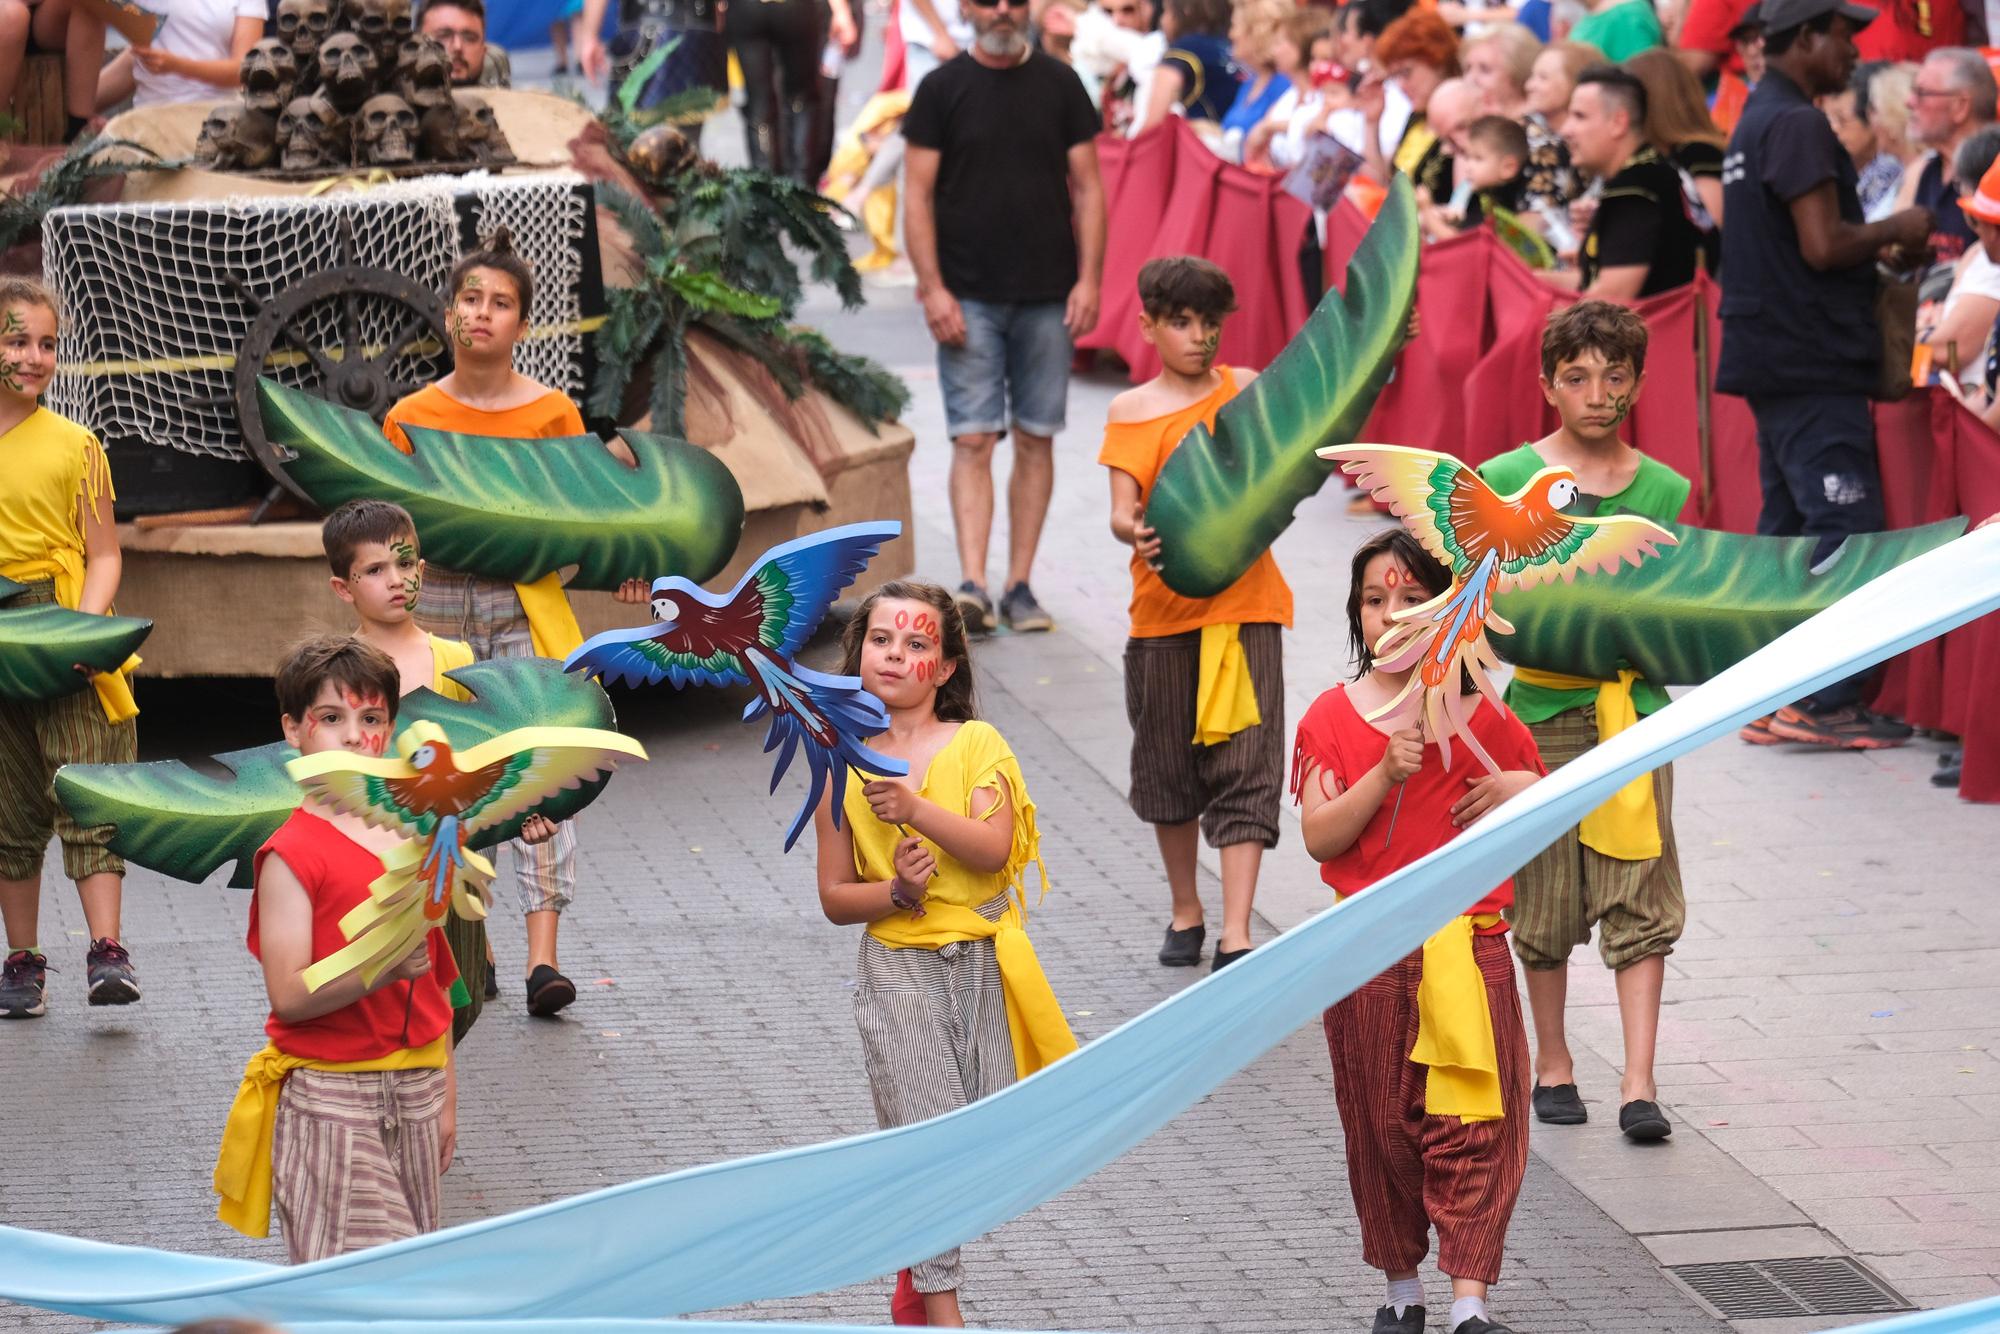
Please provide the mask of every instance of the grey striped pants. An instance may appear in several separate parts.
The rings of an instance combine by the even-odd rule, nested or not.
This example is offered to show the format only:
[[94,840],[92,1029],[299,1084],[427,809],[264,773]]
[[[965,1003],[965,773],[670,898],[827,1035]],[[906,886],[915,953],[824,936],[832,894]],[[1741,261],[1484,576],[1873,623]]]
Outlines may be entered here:
[[448,1078],[443,1068],[348,1073],[301,1069],[290,1072],[280,1096],[272,1147],[273,1193],[290,1261],[296,1265],[434,1231],[438,1227],[442,1115]]
[[[1016,1082],[1015,1058],[992,939],[950,943],[935,950],[920,948],[891,949],[864,932],[858,960],[855,1011],[879,1125],[884,1129],[924,1120],[953,1110]],[[958,1248],[911,1267],[912,1281],[919,1292],[955,1291],[963,1282]],[[1008,902],[1003,894],[977,909],[987,920],[999,920]]]
[[1200,817],[1202,833],[1212,848],[1252,842],[1271,849],[1278,841],[1286,759],[1281,626],[1274,623],[1243,623],[1239,635],[1262,721],[1211,747],[1194,743],[1201,631],[1158,637],[1128,638],[1124,659],[1127,714],[1133,732],[1129,805],[1142,822],[1175,826]]

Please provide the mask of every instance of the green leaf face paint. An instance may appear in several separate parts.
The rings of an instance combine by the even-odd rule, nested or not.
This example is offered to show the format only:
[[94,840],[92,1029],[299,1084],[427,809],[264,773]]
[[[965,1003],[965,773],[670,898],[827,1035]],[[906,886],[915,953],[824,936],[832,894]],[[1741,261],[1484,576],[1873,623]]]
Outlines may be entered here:
[[[0,358],[0,386],[13,393],[26,393],[25,385],[21,378],[21,369],[19,363],[8,359]],[[9,306],[0,317],[0,340],[15,336],[24,335],[28,330],[16,307]]]
[[413,607],[419,594],[421,585],[421,565],[414,544],[399,540],[391,544],[391,550],[399,568],[407,571],[402,581],[402,586],[409,604]]

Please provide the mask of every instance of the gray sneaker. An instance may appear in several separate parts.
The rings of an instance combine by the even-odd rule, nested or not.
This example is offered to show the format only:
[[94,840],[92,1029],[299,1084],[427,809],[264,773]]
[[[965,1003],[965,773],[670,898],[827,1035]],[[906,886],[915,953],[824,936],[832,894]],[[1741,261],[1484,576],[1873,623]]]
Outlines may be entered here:
[[1054,625],[1052,618],[1039,604],[1027,583],[1021,582],[1012,586],[1004,595],[1000,604],[1000,613],[1007,627],[1014,632],[1049,631]]
[[960,612],[968,635],[985,635],[995,627],[994,606],[982,585],[967,579],[953,595],[953,600]]
[[44,1016],[46,1010],[45,998],[47,963],[45,956],[24,950],[9,953],[0,967],[0,1019],[24,1019]]
[[87,954],[88,1000],[91,1005],[122,1005],[138,1002],[141,993],[129,954],[119,942],[110,937],[92,941]]

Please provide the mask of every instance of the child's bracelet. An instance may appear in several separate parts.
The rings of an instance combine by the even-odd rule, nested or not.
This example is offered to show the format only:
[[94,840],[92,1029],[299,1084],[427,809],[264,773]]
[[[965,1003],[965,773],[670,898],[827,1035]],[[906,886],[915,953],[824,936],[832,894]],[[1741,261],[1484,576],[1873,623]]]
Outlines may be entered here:
[[892,876],[889,893],[892,904],[898,908],[920,916],[923,914],[922,899],[907,896],[904,892],[903,883],[899,876]]

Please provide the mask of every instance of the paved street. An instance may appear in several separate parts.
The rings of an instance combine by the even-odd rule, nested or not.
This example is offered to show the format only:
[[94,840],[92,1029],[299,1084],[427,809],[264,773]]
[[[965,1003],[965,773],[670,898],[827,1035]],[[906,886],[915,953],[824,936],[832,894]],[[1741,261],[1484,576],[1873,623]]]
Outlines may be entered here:
[[[1987,1146],[2000,1131],[2000,1063],[1992,1054],[2000,940],[1989,908],[2000,808],[1968,806],[1926,784],[1935,744],[1871,756],[1797,754],[1723,741],[1682,763],[1678,817],[1690,899],[1689,937],[1669,963],[1660,1081],[1677,1135],[1643,1151],[1616,1134],[1617,1019],[1608,975],[1582,950],[1571,989],[1580,1076],[1594,1121],[1567,1131],[1540,1127],[1494,1310],[1524,1333],[1723,1330],[1660,1264],[1850,1252],[1918,1305],[1945,1304],[2000,1290],[2000,1173]],[[621,719],[656,758],[620,776],[583,820],[584,886],[563,930],[563,959],[582,996],[558,1022],[520,1014],[518,918],[494,913],[505,992],[462,1050],[459,1160],[446,1178],[447,1220],[465,1221],[660,1172],[873,1127],[849,1003],[856,932],[826,924],[814,898],[810,840],[787,858],[777,848],[797,785],[767,799],[767,760],[727,699],[620,695]],[[1379,1278],[1360,1263],[1323,1046],[1315,1027],[1298,1034],[1111,1168],[968,1249],[968,1315],[978,1324],[1089,1330],[1363,1330],[1380,1296]],[[57,966],[47,1020],[0,1026],[0,1077],[9,1093],[6,1223],[206,1253],[282,1258],[277,1242],[249,1243],[214,1220],[208,1181],[222,1118],[265,1011],[260,977],[243,948],[246,895],[132,874],[125,923],[148,997],[125,1012],[83,1006],[83,926],[72,891],[50,876],[42,936]],[[1116,378],[1076,385],[1037,591],[1061,624],[1050,636],[996,637],[976,655],[984,710],[1015,746],[1040,806],[1054,892],[1033,923],[1039,953],[1081,1039],[1098,1035],[1192,980],[1151,961],[1167,910],[1150,833],[1124,809],[1124,550],[1108,534],[1096,436]],[[955,584],[943,480],[948,458],[928,344],[909,290],[891,270],[858,316],[810,311],[841,347],[866,349],[911,379],[918,566]],[[1332,492],[1307,504],[1277,550],[1299,598],[1299,627],[1286,639],[1289,719],[1344,674],[1347,553],[1368,529]],[[202,754],[264,739],[262,690],[153,689],[140,727],[149,754]],[[1260,940],[1325,905],[1314,870],[1289,829],[1260,893]],[[885,1322],[887,1283],[727,1313]],[[94,1328],[0,1305],[0,1330]],[[1837,1322],[1741,1324],[1773,1334]],[[225,711],[227,736],[204,738],[210,710]],[[1448,1289],[1429,1275],[1434,1311]]]

